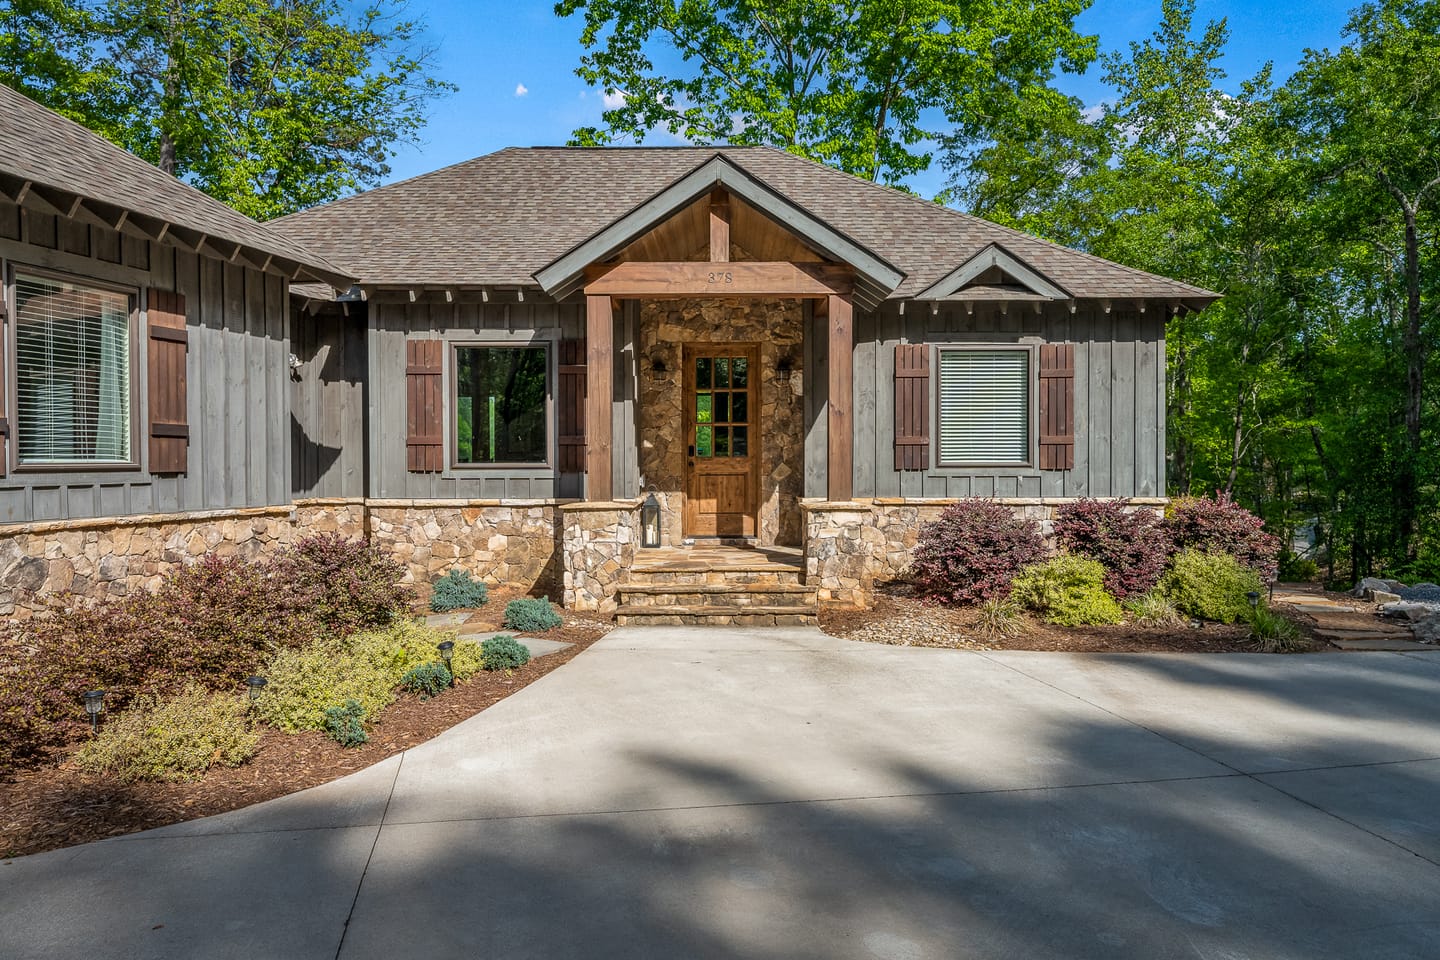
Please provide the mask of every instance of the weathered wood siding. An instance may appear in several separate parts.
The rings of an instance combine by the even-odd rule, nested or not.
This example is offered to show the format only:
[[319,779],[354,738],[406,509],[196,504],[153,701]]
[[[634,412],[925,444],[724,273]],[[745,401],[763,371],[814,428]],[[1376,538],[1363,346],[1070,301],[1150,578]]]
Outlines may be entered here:
[[[584,305],[516,302],[500,303],[461,298],[451,303],[441,302],[432,293],[418,302],[374,296],[368,304],[370,314],[368,354],[369,388],[369,497],[384,499],[534,499],[580,496],[584,484],[582,474],[560,474],[553,468],[558,454],[553,402],[549,425],[550,465],[530,467],[452,468],[454,433],[452,402],[454,374],[449,347],[451,343],[544,343],[550,346],[549,389],[553,397],[557,379],[555,370],[559,339],[585,336]],[[439,338],[446,341],[444,383],[446,403],[444,469],[435,473],[411,473],[406,468],[405,343],[410,336]]]
[[[152,476],[145,468],[146,446],[143,424],[147,405],[144,349],[137,353],[131,416],[139,425],[140,469],[12,473],[0,479],[0,523],[278,505],[291,501],[289,385],[286,362],[290,347],[286,280],[278,273],[266,273],[60,217],[35,213],[0,201],[0,260],[134,287],[141,297],[148,286],[175,290],[185,296],[189,335],[187,364],[189,436],[188,472],[180,476]],[[135,336],[142,348],[146,337],[143,314]]]
[[290,375],[292,489],[295,497],[361,497],[365,495],[366,459],[367,355],[366,304],[358,303],[346,305],[330,304],[314,314],[296,309],[291,350],[301,365]]
[[[1073,315],[1062,305],[1046,305],[1039,315],[1029,303],[1016,303],[1003,313],[997,306],[977,304],[972,316],[959,304],[945,304],[933,315],[928,305],[911,303],[902,317],[896,304],[887,303],[879,312],[856,314],[853,400],[855,431],[854,495],[858,497],[1153,497],[1165,494],[1164,381],[1164,311],[1157,305],[1143,314],[1131,306],[1116,304],[1108,315],[1099,304],[1081,303]],[[894,368],[896,344],[1059,342],[1075,342],[1075,466],[1068,471],[1041,471],[1035,467],[970,469],[936,467],[933,455],[930,469],[904,472],[894,470]],[[807,444],[807,492],[824,490],[824,477],[815,470],[817,442]],[[931,390],[931,437],[936,435],[933,376]],[[807,378],[807,398],[824,403],[814,392],[814,376]]]

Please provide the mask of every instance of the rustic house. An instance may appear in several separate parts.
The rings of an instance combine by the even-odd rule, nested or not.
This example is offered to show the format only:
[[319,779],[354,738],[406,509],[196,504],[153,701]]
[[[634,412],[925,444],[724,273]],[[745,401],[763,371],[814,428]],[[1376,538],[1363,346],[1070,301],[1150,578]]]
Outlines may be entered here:
[[[509,149],[259,226],[6,90],[0,142],[0,255],[6,261],[5,402],[12,413],[0,499],[1,536],[0,583],[64,580],[64,561],[94,589],[125,589],[97,572],[103,560],[150,574],[200,548],[257,549],[253,528],[272,541],[306,528],[364,532],[398,554],[422,583],[457,564],[487,578],[552,588],[568,604],[650,621],[808,618],[817,602],[864,603],[874,583],[903,571],[919,523],[955,497],[993,496],[1042,521],[1065,499],[1116,496],[1152,508],[1165,496],[1164,325],[1175,311],[1203,309],[1213,293],[1077,253],[768,148]],[[37,379],[27,363],[31,316],[60,295],[46,322],[83,347],[80,363]],[[659,547],[641,546],[644,501],[654,494]],[[110,546],[120,528],[139,532],[155,555]],[[132,446],[119,445],[117,398],[127,394]],[[131,337],[106,347],[106,322]],[[125,382],[110,368],[130,349]]]

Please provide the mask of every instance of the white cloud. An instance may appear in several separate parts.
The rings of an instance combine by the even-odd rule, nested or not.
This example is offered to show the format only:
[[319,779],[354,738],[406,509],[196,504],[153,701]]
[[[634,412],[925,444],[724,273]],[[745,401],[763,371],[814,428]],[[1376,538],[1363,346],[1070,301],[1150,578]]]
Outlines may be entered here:
[[529,90],[523,83],[518,83],[514,92],[514,96],[519,97],[523,97],[528,94]]
[[606,90],[603,96],[603,104],[605,109],[615,109],[624,106],[627,96],[625,92],[620,90]]

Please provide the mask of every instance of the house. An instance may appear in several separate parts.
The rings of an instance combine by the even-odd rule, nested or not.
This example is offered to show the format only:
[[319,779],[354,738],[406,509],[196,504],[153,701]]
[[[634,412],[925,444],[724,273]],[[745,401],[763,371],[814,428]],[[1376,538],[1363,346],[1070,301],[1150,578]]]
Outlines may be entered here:
[[[65,547],[0,547],[0,587],[22,567],[51,590],[71,553],[104,552],[117,523],[156,533],[164,555],[137,560],[147,573],[202,547],[234,549],[250,511],[285,511],[291,532],[266,512],[267,543],[313,528],[365,533],[393,551],[423,583],[456,564],[493,580],[554,586],[568,605],[663,620],[714,618],[723,603],[751,605],[757,616],[809,615],[817,602],[864,604],[873,585],[902,571],[920,523],[958,496],[992,496],[1041,521],[1068,498],[1119,497],[1146,508],[1165,502],[1165,323],[1174,312],[1203,309],[1215,294],[1066,249],[767,148],[509,149],[260,225],[254,224],[6,90],[0,140],[0,254],[7,262],[6,350],[7,408],[15,410],[0,495],[1,538],[70,530]],[[79,464],[73,451],[113,454],[96,439],[112,405],[104,350],[85,354],[86,401],[34,400],[18,339],[32,264],[73,284],[122,289],[135,342],[185,322],[188,381],[198,385],[160,416],[144,405],[174,380],[176,350],[133,354],[129,370],[135,443],[125,459]],[[43,426],[68,438],[70,461],[39,468],[28,436]],[[654,493],[661,550],[640,547],[642,503]],[[189,451],[177,472],[165,446]]]

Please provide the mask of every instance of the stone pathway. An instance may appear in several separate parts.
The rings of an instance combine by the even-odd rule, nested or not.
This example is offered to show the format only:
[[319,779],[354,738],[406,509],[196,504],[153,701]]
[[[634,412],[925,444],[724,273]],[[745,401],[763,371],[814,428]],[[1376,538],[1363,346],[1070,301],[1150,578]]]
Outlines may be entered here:
[[1337,600],[1311,584],[1280,584],[1275,587],[1273,603],[1290,605],[1312,622],[1316,637],[1343,650],[1400,651],[1433,651],[1436,647],[1416,642],[1409,627],[1383,620],[1375,614],[1373,605],[1356,600],[1352,601]]
[[467,640],[479,643],[497,636],[512,636],[528,648],[532,657],[541,657],[568,648],[570,643],[540,638],[527,637],[514,631],[484,629],[477,625],[467,625],[466,620],[472,615],[469,611],[426,615],[425,620],[427,626],[443,629],[454,629],[457,635]]

